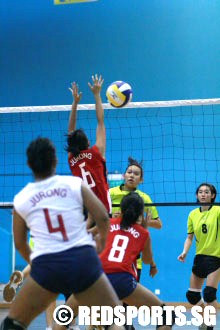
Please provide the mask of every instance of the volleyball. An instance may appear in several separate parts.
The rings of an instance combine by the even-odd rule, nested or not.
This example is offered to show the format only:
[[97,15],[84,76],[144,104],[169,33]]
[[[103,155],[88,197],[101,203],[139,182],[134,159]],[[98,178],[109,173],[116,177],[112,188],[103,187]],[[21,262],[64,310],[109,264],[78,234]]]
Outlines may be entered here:
[[115,81],[107,88],[106,92],[106,96],[109,103],[114,107],[119,108],[123,107],[129,103],[131,101],[132,97],[132,90],[131,86],[127,83],[122,81]]

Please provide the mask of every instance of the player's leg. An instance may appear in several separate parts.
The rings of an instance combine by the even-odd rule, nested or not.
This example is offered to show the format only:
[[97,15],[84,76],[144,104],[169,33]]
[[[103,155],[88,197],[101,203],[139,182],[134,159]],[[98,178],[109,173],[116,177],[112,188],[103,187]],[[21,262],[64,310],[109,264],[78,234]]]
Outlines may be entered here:
[[[162,307],[164,305],[162,301],[155,295],[149,290],[143,286],[139,283],[138,282],[136,287],[130,295],[124,298],[123,297],[123,301],[127,303],[129,305],[138,307],[138,308],[144,305],[149,306],[147,307],[156,306],[160,306]],[[161,326],[157,326],[158,329],[163,330],[169,330],[173,327],[171,326],[165,326],[166,322],[165,313],[163,319],[165,324]]]
[[47,326],[46,330],[52,330],[52,326],[54,321],[53,318],[53,313],[56,307],[56,300],[52,302],[51,302],[47,308],[45,312],[46,314],[46,320]]
[[[215,271],[211,273],[207,276],[206,285],[206,286],[203,291],[203,296],[204,300],[207,304],[215,307],[217,313],[218,311],[217,296],[217,292],[218,286],[220,279],[220,268]],[[214,328],[215,327],[209,326],[207,326],[206,330],[213,330]]]
[[192,272],[190,279],[190,286],[187,292],[186,293],[186,297],[189,303],[193,305],[199,305],[203,307],[205,306],[204,303],[201,292],[202,292],[202,287],[205,280],[205,278],[201,278],[196,275],[193,273]]
[[[42,312],[47,308],[50,303],[56,300],[57,294],[51,292],[43,288],[35,281],[29,276],[25,282],[21,289],[17,295],[10,308],[8,318],[9,319],[15,320],[27,327],[31,322],[35,318]],[[12,327],[11,328],[3,327],[0,329],[16,329]],[[18,328],[19,330],[23,328]]]
[[[104,273],[102,273],[102,275],[87,289],[82,292],[77,293],[75,294],[75,298],[78,302],[79,306],[81,305],[85,305],[89,307],[94,306],[109,306],[114,307],[120,305],[121,305],[121,303],[116,294],[111,284],[108,279]],[[116,326],[117,325],[113,325],[109,327],[109,329],[114,330],[122,329],[124,330],[124,327]]]
[[206,285],[206,286],[203,291],[203,295],[204,301],[208,304],[214,306],[217,310],[217,292],[218,286],[220,279],[220,268],[217,269],[217,270],[211,273],[207,276]]
[[[204,283],[205,279],[205,278],[198,277],[198,276],[193,273],[192,272],[190,279],[190,286],[187,292],[186,293],[186,297],[188,301],[191,305],[198,305],[202,307],[203,310],[205,306],[205,304],[202,295],[202,287]],[[199,325],[199,330],[206,330],[207,328],[205,324],[203,323],[200,327]],[[199,313],[203,316],[203,312]]]

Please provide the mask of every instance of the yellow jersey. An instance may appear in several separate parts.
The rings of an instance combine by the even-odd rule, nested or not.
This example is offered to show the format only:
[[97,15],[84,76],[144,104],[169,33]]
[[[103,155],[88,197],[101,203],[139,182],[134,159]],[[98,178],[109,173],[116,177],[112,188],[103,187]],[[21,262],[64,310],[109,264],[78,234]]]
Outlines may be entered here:
[[195,235],[196,243],[196,254],[200,254],[218,257],[220,257],[220,206],[211,206],[208,210],[202,211],[200,207],[191,211],[188,217],[187,230],[189,234],[193,233]]

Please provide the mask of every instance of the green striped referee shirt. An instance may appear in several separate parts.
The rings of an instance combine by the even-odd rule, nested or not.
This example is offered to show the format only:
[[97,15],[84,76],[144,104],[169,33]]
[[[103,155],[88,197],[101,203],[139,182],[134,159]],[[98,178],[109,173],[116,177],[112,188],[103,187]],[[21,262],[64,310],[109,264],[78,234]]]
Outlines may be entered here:
[[196,241],[196,254],[201,254],[211,256],[220,257],[220,206],[213,206],[205,211],[201,211],[201,208],[198,208],[191,211],[188,217],[187,228],[188,234],[194,234]]

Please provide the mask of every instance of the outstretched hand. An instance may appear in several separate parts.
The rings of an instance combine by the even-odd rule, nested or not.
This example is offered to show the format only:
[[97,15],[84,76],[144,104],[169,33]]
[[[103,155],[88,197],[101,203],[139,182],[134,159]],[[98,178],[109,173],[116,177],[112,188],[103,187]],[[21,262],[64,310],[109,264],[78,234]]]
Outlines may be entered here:
[[104,80],[100,74],[99,78],[97,74],[96,73],[94,77],[92,74],[92,79],[93,83],[92,85],[89,81],[88,84],[88,85],[90,89],[93,93],[95,95],[99,94],[101,90]]
[[69,89],[72,94],[73,98],[75,103],[78,104],[80,101],[82,96],[82,92],[79,92],[79,88],[77,83],[76,85],[76,82],[73,82],[71,85],[71,87]]

